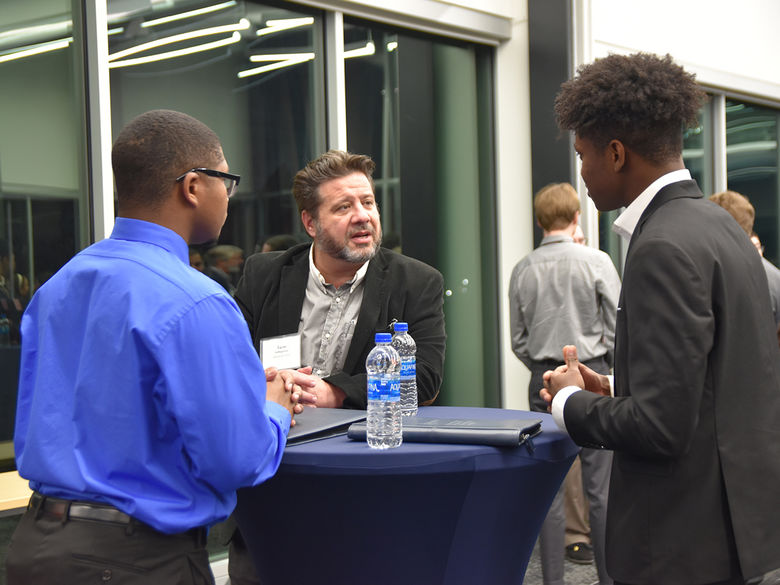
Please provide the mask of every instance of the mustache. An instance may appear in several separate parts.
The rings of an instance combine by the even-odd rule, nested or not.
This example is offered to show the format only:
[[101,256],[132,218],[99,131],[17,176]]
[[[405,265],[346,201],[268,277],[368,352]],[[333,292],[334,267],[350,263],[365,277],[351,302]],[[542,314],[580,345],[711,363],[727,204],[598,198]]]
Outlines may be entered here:
[[348,232],[348,236],[351,237],[361,232],[369,232],[372,236],[376,236],[376,230],[372,224],[367,223],[360,226],[355,227]]

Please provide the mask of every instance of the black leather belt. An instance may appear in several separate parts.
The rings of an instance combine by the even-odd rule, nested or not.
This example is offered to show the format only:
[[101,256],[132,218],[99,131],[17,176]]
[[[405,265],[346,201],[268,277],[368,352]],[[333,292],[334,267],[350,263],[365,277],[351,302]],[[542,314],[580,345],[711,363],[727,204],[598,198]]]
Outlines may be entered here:
[[[126,525],[133,528],[142,528],[160,533],[156,529],[134,518],[110,505],[79,501],[68,500],[46,496],[34,491],[28,504],[28,509],[34,510],[39,514],[44,514],[64,522],[71,519],[86,520],[122,525]],[[205,544],[208,530],[204,527],[198,527],[179,534],[193,537],[198,543]]]
[[59,520],[80,519],[121,524],[129,524],[134,521],[131,517],[112,506],[85,502],[73,501],[49,497],[36,492],[31,497],[28,507],[38,510]]

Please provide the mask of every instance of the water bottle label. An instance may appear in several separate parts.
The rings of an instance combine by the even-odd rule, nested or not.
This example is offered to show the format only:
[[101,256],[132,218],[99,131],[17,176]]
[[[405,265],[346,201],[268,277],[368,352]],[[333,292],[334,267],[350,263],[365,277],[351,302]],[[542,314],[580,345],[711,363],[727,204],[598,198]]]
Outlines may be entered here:
[[400,375],[402,379],[416,379],[416,357],[403,357],[401,360],[401,366]]
[[400,380],[397,379],[391,380],[375,378],[368,378],[368,400],[378,400],[392,402],[400,401]]

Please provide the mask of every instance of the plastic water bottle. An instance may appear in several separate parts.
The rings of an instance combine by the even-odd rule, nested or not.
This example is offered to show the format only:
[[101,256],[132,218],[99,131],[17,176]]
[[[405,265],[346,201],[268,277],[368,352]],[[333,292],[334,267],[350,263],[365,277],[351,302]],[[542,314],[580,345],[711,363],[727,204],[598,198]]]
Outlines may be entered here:
[[400,358],[397,352],[391,345],[392,338],[390,333],[376,333],[375,338],[376,345],[370,352],[366,361],[368,403],[367,416],[367,442],[370,448],[381,449],[400,447],[402,440],[402,434],[400,404]]
[[416,379],[416,343],[408,332],[408,324],[404,322],[395,322],[392,345],[398,353],[401,360],[400,381],[401,411],[403,416],[409,416],[416,415],[418,410],[418,397]]
[[5,314],[0,314],[0,345],[10,345],[10,322]]

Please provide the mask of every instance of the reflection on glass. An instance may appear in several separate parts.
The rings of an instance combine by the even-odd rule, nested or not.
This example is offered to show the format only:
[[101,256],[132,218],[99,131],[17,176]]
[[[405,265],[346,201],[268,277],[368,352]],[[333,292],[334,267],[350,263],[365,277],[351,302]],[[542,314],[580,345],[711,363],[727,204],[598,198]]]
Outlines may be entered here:
[[73,15],[50,3],[4,3],[0,30],[0,140],[0,472],[13,468],[12,440],[19,367],[21,314],[37,288],[89,240],[86,179],[86,155],[83,87],[84,77],[80,38],[74,32]]
[[322,43],[318,18],[313,15],[252,2],[237,1],[217,2],[168,1],[161,10],[146,4],[138,10],[128,11],[123,0],[108,0],[109,24],[109,58],[113,129],[115,134],[131,117],[151,109],[166,108],[187,112],[210,126],[220,136],[230,170],[243,176],[236,195],[231,199],[229,215],[219,242],[237,245],[249,254],[270,235],[301,232],[300,223],[290,191],[294,173],[325,148]]
[[354,23],[344,22],[344,44],[347,122],[347,143],[350,151],[371,156],[377,165],[374,175],[376,195],[381,211],[385,245],[398,250],[402,250],[401,231],[401,200],[399,178],[399,127],[398,34],[378,28],[370,28]]
[[492,342],[498,319],[493,303],[482,303],[483,298],[495,298],[495,196],[493,188],[491,50],[478,45],[409,32],[345,17],[344,30],[347,143],[351,151],[369,155],[377,162],[375,181],[385,239],[383,245],[429,263],[443,272],[445,287],[455,292],[444,300],[448,337],[444,377],[446,384],[436,404],[497,405],[495,372],[499,372],[497,346]]
[[736,191],[748,197],[755,208],[756,214],[754,230],[759,236],[765,248],[765,257],[776,265],[780,256],[778,246],[778,202],[780,188],[778,184],[778,118],[780,114],[777,110],[737,100],[726,99],[726,136],[728,183],[728,189]]

